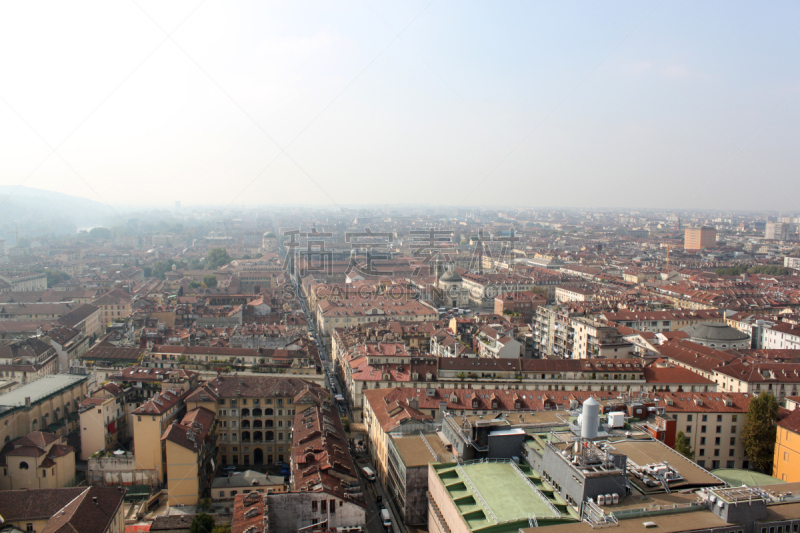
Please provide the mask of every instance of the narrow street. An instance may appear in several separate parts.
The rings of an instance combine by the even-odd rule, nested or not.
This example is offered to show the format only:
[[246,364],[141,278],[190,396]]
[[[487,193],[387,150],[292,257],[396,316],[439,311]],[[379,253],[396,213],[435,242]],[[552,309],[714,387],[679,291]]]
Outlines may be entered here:
[[[398,518],[399,514],[393,503],[386,496],[386,492],[379,480],[372,482],[366,480],[360,468],[367,466],[373,467],[367,462],[358,463],[354,457],[367,508],[365,528],[368,533],[386,533],[387,529],[383,526],[380,512],[383,507],[388,509],[392,518],[392,531],[396,533],[406,533],[406,529]],[[302,294],[298,279],[293,275],[292,277],[296,293],[308,323],[308,334],[312,335],[317,345],[327,388],[335,395],[339,394],[345,397],[345,402],[338,402],[340,415],[352,424],[352,415],[343,384],[336,375],[333,366],[333,362],[323,342],[320,333],[317,329],[315,317],[308,308]],[[377,504],[379,495],[383,504]]]

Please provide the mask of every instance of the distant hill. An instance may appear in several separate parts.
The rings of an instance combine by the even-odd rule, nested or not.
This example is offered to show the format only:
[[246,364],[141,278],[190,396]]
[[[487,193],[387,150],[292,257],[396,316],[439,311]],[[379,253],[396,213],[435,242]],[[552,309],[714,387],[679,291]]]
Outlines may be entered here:
[[91,227],[100,224],[112,214],[108,207],[99,202],[58,192],[21,186],[17,188],[12,185],[0,185],[0,238],[5,238],[10,246],[16,243],[12,234],[19,227],[20,235],[33,238],[39,235],[59,234],[74,234],[79,227]]

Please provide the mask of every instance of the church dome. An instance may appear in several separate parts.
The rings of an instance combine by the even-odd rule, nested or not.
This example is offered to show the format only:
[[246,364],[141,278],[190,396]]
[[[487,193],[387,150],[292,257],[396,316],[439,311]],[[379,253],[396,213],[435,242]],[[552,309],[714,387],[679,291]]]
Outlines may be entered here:
[[691,340],[703,345],[717,347],[741,347],[749,345],[750,336],[723,323],[706,321],[697,323],[680,329],[688,334]]
[[263,237],[266,238],[273,238],[277,236],[274,234],[275,233],[270,231],[265,233],[264,233]]
[[440,282],[459,282],[463,281],[462,277],[453,270],[449,270],[443,274],[439,279]]

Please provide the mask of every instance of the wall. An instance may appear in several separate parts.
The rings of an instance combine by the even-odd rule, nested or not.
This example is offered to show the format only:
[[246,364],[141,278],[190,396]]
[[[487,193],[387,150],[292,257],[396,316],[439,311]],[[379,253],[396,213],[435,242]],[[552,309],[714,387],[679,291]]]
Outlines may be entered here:
[[[328,528],[365,526],[365,508],[350,501],[344,500],[328,493],[322,492],[290,492],[291,493],[268,494],[267,499],[269,518],[270,533],[294,533],[301,528],[328,519]],[[323,500],[326,504],[326,510],[333,501],[337,509],[335,513],[325,513],[321,511]],[[316,502],[316,512],[313,512],[312,502]]]
[[198,458],[196,453],[167,439],[166,444],[167,472],[166,472],[168,495],[168,505],[175,506],[180,504],[189,505],[197,505],[199,498]]
[[136,470],[155,470],[160,483],[164,483],[164,478],[161,436],[161,417],[157,415],[135,415],[134,428],[134,449]]
[[794,432],[782,427],[778,427],[773,465],[773,469],[772,476],[791,483],[800,481],[800,434]]

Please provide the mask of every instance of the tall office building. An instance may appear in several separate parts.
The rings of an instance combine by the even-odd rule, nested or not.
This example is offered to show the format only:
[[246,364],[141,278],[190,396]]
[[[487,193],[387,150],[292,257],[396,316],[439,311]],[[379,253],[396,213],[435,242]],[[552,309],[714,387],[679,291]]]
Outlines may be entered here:
[[771,240],[776,240],[783,241],[788,240],[791,228],[790,223],[780,222],[767,222],[765,229],[765,238]]
[[684,248],[686,250],[699,250],[716,247],[716,228],[709,226],[704,226],[697,228],[688,227],[685,229]]

